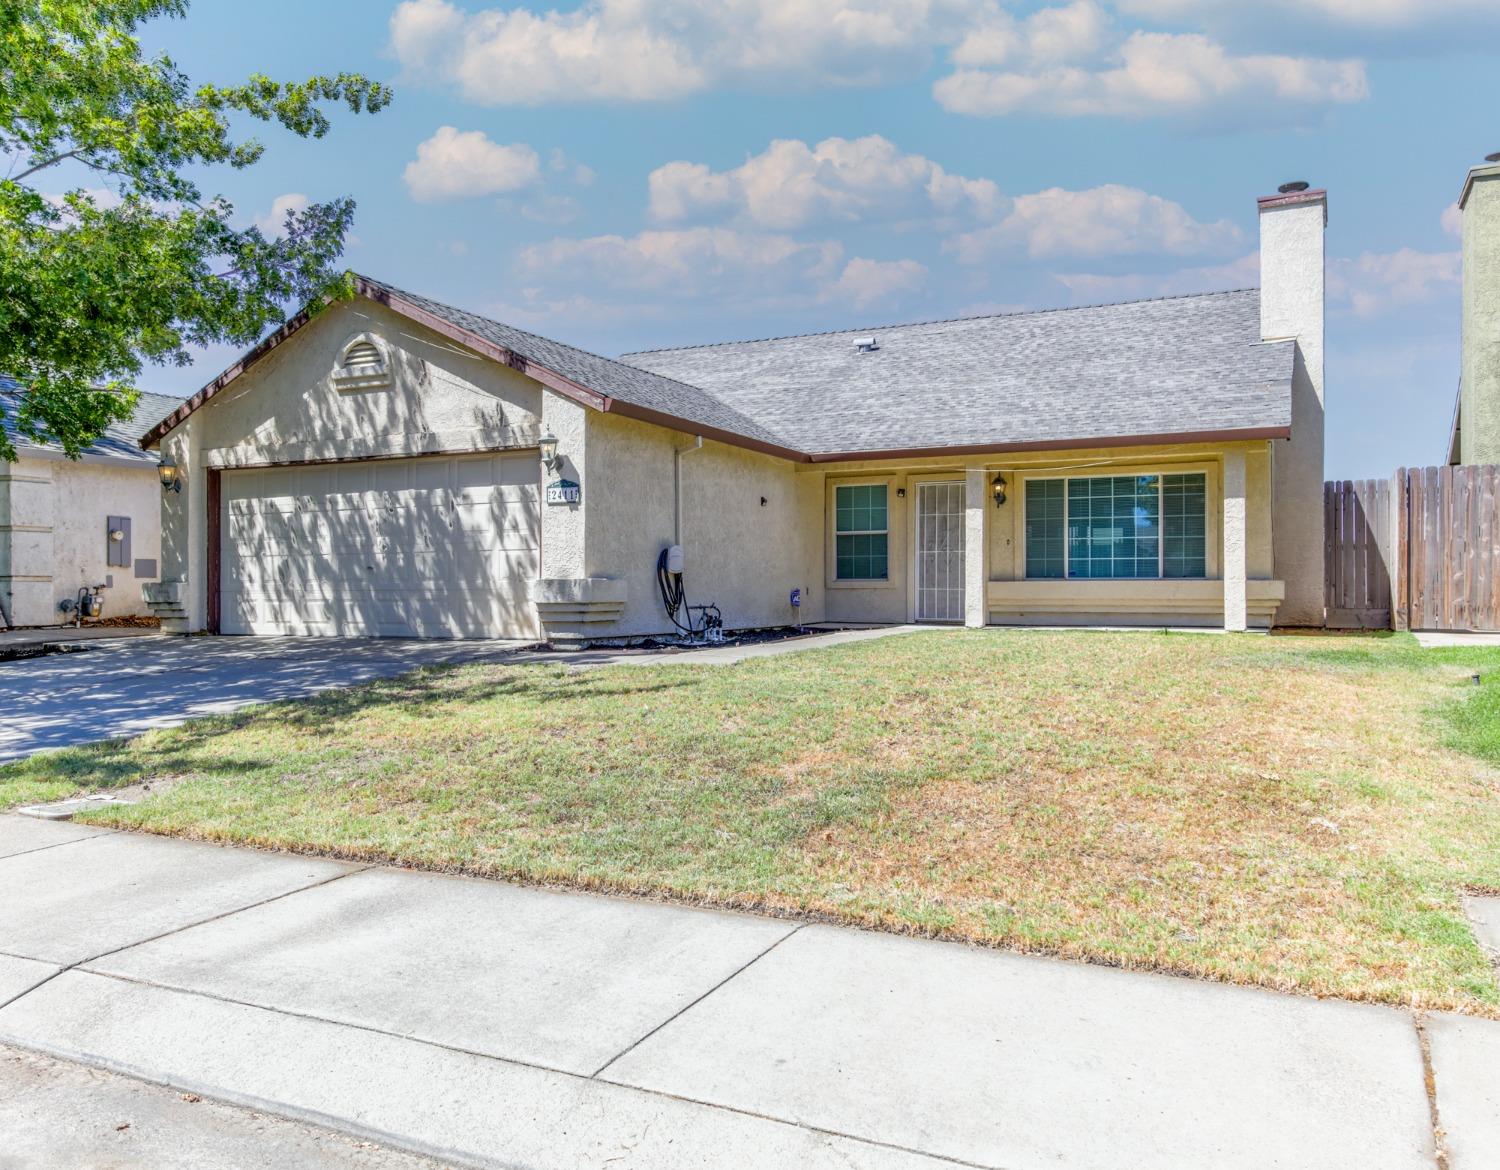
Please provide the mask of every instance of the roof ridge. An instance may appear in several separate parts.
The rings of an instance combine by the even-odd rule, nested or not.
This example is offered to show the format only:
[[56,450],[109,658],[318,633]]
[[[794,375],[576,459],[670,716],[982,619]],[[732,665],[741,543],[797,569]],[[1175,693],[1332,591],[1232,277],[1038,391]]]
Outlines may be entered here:
[[1137,298],[1125,301],[1104,302],[1039,309],[1027,309],[1008,312],[949,317],[874,326],[850,327],[801,333],[653,348],[622,353],[619,358],[742,345],[749,345],[816,337],[836,336],[841,334],[876,332],[883,330],[917,328],[934,325],[1044,315],[1172,301],[1234,295],[1260,291],[1257,285],[1241,288]]

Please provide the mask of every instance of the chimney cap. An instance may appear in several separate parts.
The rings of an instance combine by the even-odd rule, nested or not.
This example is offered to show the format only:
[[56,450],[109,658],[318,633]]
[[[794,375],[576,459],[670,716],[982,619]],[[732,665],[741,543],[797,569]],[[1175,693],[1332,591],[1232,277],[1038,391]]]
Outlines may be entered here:
[[1500,152],[1496,152],[1485,155],[1485,161],[1491,163],[1500,163]]
[[1297,180],[1281,184],[1278,188],[1279,194],[1288,194],[1304,192],[1309,189],[1310,185],[1307,181],[1301,180]]

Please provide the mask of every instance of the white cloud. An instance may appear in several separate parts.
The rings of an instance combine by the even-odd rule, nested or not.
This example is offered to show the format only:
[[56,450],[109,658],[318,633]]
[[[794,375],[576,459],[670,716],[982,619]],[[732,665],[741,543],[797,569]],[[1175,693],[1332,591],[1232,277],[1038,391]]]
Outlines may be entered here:
[[1258,16],[1275,20],[1288,16],[1315,17],[1327,22],[1359,29],[1388,30],[1410,28],[1430,20],[1465,16],[1492,17],[1496,14],[1493,0],[1266,0],[1249,7],[1242,0],[1117,0],[1117,6],[1122,12],[1159,21],[1182,20],[1200,22],[1218,15],[1243,16],[1247,8],[1253,8]]
[[520,212],[523,218],[539,223],[555,225],[572,222],[582,214],[582,207],[579,201],[569,196],[544,194],[521,205]]
[[1107,50],[1091,25],[1084,34],[1039,41],[1030,25],[1009,40],[999,33],[986,40],[967,40],[954,52],[958,70],[934,83],[933,96],[949,111],[981,116],[1029,112],[1057,116],[1085,115],[1139,117],[1163,114],[1202,120],[1233,112],[1246,121],[1267,121],[1365,99],[1370,91],[1361,61],[1275,55],[1236,55],[1201,34],[1135,31]]
[[1461,236],[1462,232],[1463,213],[1456,202],[1445,208],[1441,216],[1441,227],[1445,233],[1455,237]]
[[881,261],[857,257],[850,260],[838,278],[824,293],[824,299],[850,302],[855,308],[864,308],[876,303],[892,299],[903,293],[919,290],[925,283],[928,273],[926,266],[912,260]]
[[830,137],[812,146],[800,140],[778,140],[737,168],[718,173],[704,165],[679,160],[655,169],[649,177],[650,215],[659,222],[676,222],[726,214],[763,228],[786,230],[821,221],[897,220],[905,217],[956,216],[968,219],[990,219],[1006,204],[995,182],[948,174],[941,165],[919,154],[905,153],[879,134],[856,139]]
[[1174,255],[1193,255],[1234,247],[1241,239],[1241,231],[1226,219],[1206,224],[1195,220],[1181,205],[1139,189],[1113,184],[1080,191],[1055,188],[1015,198],[1011,212],[997,224],[953,237],[946,246],[964,264],[981,264],[996,252],[1023,250],[1033,258],[1064,256],[1105,256],[1156,252]]
[[460,131],[452,126],[443,126],[417,147],[417,158],[406,165],[403,177],[411,197],[421,202],[513,192],[534,184],[540,176],[540,161],[536,151],[526,144],[501,145],[492,141],[481,131]]
[[1064,7],[1042,9],[1019,21],[1004,9],[992,9],[968,32],[951,53],[952,63],[965,68],[990,68],[1026,63],[1036,66],[1057,65],[1090,59],[1102,51],[1108,36],[1109,18],[1094,0],[1080,0]]
[[920,289],[928,276],[925,266],[910,260],[881,261],[858,257],[845,260],[843,245],[832,240],[804,241],[782,233],[743,231],[726,227],[694,227],[681,229],[643,231],[633,236],[608,235],[577,239],[560,238],[523,248],[517,263],[527,300],[539,305],[562,303],[571,295],[566,290],[585,286],[593,289],[602,303],[627,303],[643,311],[660,311],[665,304],[688,304],[710,298],[722,305],[773,305],[780,307],[838,302],[861,307]]
[[274,238],[284,234],[286,217],[290,213],[303,213],[308,207],[311,201],[307,195],[293,192],[280,195],[274,199],[268,212],[253,217],[253,223],[265,236]]
[[1373,316],[1398,308],[1430,301],[1446,292],[1456,291],[1462,279],[1462,261],[1460,252],[1424,253],[1408,248],[1389,253],[1363,253],[1354,258],[1336,259],[1329,264],[1327,277],[1329,301],[1346,303],[1357,316]]
[[777,80],[806,85],[868,84],[916,75],[930,63],[933,46],[957,37],[956,21],[973,18],[990,0],[717,0],[706,5],[697,0],[589,0],[569,11],[491,8],[469,15],[445,0],[404,0],[391,17],[391,42],[395,54],[411,77],[454,84],[469,100],[483,104],[540,104],[548,102],[661,100],[679,98],[719,84],[762,84]]

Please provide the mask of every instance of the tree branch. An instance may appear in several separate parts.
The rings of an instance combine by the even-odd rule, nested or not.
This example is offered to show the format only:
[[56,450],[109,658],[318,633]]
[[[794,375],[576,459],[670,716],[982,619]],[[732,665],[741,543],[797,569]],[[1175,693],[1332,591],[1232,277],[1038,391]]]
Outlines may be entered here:
[[69,158],[76,157],[81,149],[77,147],[31,167],[12,179],[15,183],[20,183],[36,172],[43,170]]

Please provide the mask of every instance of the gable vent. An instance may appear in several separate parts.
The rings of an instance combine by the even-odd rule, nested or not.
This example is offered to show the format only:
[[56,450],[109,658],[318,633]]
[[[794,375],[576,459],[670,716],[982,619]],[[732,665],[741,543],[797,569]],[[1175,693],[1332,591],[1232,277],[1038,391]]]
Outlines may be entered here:
[[344,355],[343,364],[346,369],[357,373],[372,372],[382,366],[383,360],[380,350],[372,341],[362,340],[356,342],[347,349]]

